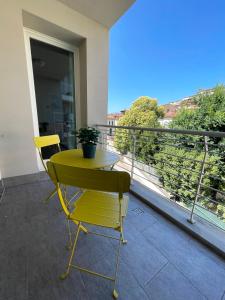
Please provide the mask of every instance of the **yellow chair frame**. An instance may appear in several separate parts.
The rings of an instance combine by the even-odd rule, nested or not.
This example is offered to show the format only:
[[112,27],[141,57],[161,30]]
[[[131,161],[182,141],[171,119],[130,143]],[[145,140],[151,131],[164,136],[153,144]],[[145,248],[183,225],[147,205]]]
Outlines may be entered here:
[[[56,145],[60,153],[61,150],[60,145],[60,140],[59,135],[49,135],[47,136],[38,136],[33,138],[34,142],[35,145],[37,149],[43,166],[45,170],[48,175],[48,170],[42,155],[41,149],[44,147],[55,145]],[[57,193],[57,190],[56,187],[44,201],[47,202]]]
[[[51,162],[47,162],[48,172],[56,186],[58,196],[64,212],[68,221],[71,221],[76,224],[78,228],[75,234],[74,241],[66,272],[61,275],[60,279],[65,279],[69,274],[71,267],[109,280],[114,281],[113,296],[114,298],[118,298],[118,292],[116,291],[116,287],[119,264],[119,260],[121,244],[126,244],[127,241],[124,238],[123,223],[127,212],[128,202],[128,197],[122,194],[129,191],[130,183],[130,175],[126,172],[99,170],[77,168],[75,167],[59,165]],[[118,240],[119,244],[116,257],[116,265],[114,277],[107,276],[79,266],[72,264],[80,230],[86,231],[86,233],[90,233]],[[71,213],[67,206],[60,187],[61,184],[75,186],[85,190],[75,203],[75,208]],[[120,234],[119,238],[90,231],[83,227],[82,223],[115,229]]]

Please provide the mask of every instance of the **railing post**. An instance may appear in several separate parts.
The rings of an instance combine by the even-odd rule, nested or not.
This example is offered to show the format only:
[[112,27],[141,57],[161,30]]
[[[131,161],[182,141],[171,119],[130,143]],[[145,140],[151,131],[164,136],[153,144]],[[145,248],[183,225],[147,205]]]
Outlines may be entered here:
[[198,183],[195,196],[193,203],[192,209],[191,212],[190,219],[187,220],[189,223],[194,224],[195,222],[193,218],[195,206],[197,201],[198,201],[200,191],[201,187],[201,185],[204,175],[205,167],[205,163],[207,158],[208,150],[208,140],[207,136],[204,136],[204,156],[202,161],[200,170]]
[[131,135],[132,139],[132,155],[131,160],[132,158],[131,167],[131,180],[133,183],[134,169],[135,158],[136,146],[136,139],[135,130],[132,130],[132,137]]
[[105,131],[101,130],[101,147],[103,151],[105,149],[104,140],[104,132]]

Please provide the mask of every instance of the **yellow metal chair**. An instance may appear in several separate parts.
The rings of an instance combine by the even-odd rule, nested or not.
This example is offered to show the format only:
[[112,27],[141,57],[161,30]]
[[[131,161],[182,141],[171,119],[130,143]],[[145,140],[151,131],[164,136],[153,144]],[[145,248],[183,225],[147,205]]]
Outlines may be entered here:
[[[114,298],[118,298],[118,294],[116,290],[116,286],[119,263],[119,259],[121,243],[125,244],[123,229],[123,222],[127,212],[128,202],[128,197],[122,194],[129,191],[130,183],[130,175],[126,172],[98,170],[77,168],[69,166],[58,165],[51,162],[47,162],[48,171],[53,181],[56,185],[59,199],[67,219],[78,225],[78,228],[76,232],[66,272],[61,275],[60,279],[65,279],[69,274],[71,268],[75,268],[81,271],[87,272],[93,275],[99,276],[114,282],[113,295]],[[78,238],[80,230],[86,230],[81,223],[85,223],[113,229],[119,232],[119,238],[88,231],[86,232],[118,240],[119,244],[117,252],[115,273],[114,277],[111,277],[83,268],[72,263]],[[70,212],[67,206],[60,187],[61,184],[76,186],[85,190],[74,204],[74,210]]]
[[[61,151],[60,144],[60,139],[58,135],[50,135],[48,136],[41,136],[35,137],[33,138],[34,142],[35,145],[39,153],[40,158],[43,166],[48,175],[48,170],[45,162],[42,155],[41,149],[44,147],[53,146],[51,145],[56,145],[59,151]],[[56,187],[45,200],[45,202],[46,202],[52,198],[56,193],[57,192]]]

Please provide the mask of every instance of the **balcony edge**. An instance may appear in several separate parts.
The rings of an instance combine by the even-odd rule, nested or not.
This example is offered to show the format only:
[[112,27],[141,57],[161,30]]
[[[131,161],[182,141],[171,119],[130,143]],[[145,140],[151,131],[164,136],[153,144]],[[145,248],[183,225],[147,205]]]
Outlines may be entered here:
[[174,202],[170,201],[164,197],[151,190],[140,183],[138,181],[134,180],[133,184],[131,185],[130,192],[140,200],[165,217],[173,223],[196,239],[212,250],[221,257],[225,259],[225,232],[216,227],[205,220],[195,215],[194,216],[196,221],[193,225],[187,221],[190,217],[190,212],[180,206]]

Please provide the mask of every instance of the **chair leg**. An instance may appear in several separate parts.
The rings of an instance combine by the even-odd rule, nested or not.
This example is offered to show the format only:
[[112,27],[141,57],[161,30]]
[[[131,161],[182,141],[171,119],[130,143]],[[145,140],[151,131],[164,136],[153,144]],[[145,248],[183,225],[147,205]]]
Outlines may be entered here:
[[81,191],[82,190],[79,190],[73,193],[73,194],[70,199],[67,199],[67,186],[65,185],[63,189],[64,191],[64,196],[65,202],[67,207],[69,207],[71,203]]
[[[121,229],[122,241],[123,244],[127,244],[128,241],[124,239],[124,235],[123,226],[122,224]],[[123,217],[122,223],[123,224],[124,218]]]
[[68,230],[68,235],[69,239],[68,244],[66,247],[67,250],[71,250],[72,248],[72,237],[71,233],[70,224],[69,222],[71,221],[67,220],[66,222],[67,232]]
[[77,191],[73,193],[72,197],[68,200],[67,199],[68,205],[69,207],[70,205],[70,204],[76,197],[80,192],[81,191]]
[[122,236],[122,242],[123,244],[127,244],[128,241],[124,239],[124,235],[123,230],[121,234]]
[[57,193],[57,189],[54,189],[47,198],[43,200],[44,203],[48,203],[51,198]]
[[75,236],[74,243],[72,249],[71,254],[67,268],[66,272],[61,275],[60,278],[62,280],[66,279],[69,274],[71,266],[71,265],[75,251],[76,246],[80,230],[81,224],[80,222],[79,222],[77,231]]
[[65,203],[68,208],[69,206],[69,201],[67,199],[67,186],[65,185],[63,185],[63,190]]
[[121,242],[123,242],[123,239],[122,232],[121,230],[120,236],[118,249],[117,251],[116,264],[115,277],[114,275],[115,280],[114,281],[113,296],[116,300],[117,299],[119,295],[117,291],[116,290],[117,278],[119,267],[120,250],[121,248]]
[[[72,236],[70,226],[70,220],[67,220],[66,223],[66,228],[68,232],[69,239],[68,244],[64,247],[68,250],[71,250],[72,248]],[[88,232],[87,228],[86,228],[82,225],[80,225],[80,230],[82,230],[86,235]],[[76,225],[78,225],[78,222],[75,222]]]

